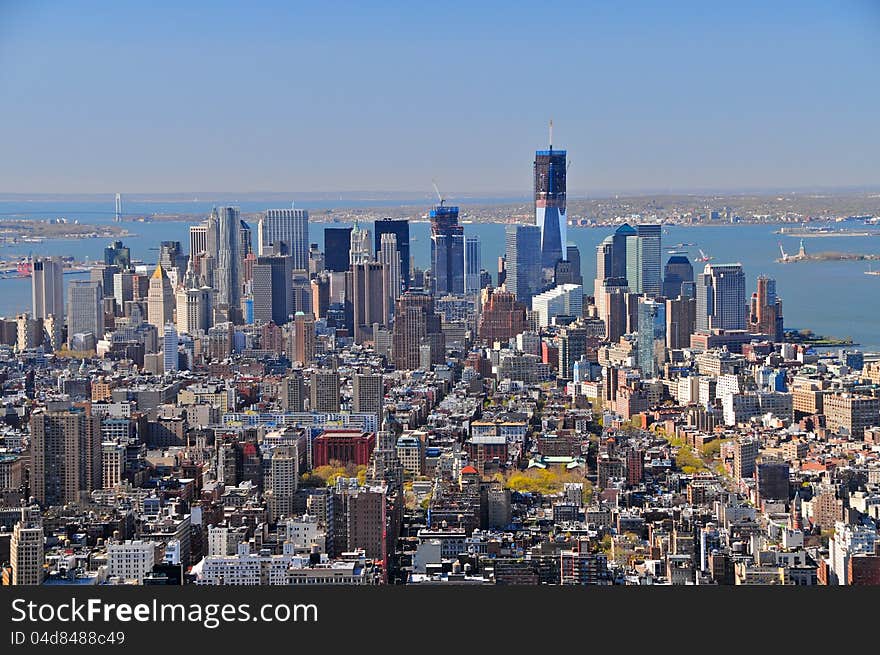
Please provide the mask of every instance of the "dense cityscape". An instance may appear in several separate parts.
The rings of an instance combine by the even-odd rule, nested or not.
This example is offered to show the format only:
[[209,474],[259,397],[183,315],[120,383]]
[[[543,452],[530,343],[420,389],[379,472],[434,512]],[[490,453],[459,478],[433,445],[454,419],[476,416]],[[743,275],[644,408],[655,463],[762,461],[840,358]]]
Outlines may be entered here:
[[[423,271],[413,264],[406,217],[324,229],[324,250],[310,240],[307,209],[271,208],[247,223],[236,206],[218,207],[189,230],[189,243],[162,241],[155,262],[136,262],[122,240],[110,243],[87,279],[65,281],[61,256],[33,260],[31,310],[0,321],[0,372],[5,412],[0,437],[0,562],[5,585],[880,585],[880,355],[792,343],[785,335],[782,290],[765,274],[748,290],[742,264],[691,258],[663,241],[662,222],[616,223],[594,253],[582,253],[567,239],[567,153],[551,146],[535,153],[532,219],[505,226],[505,256],[490,264],[481,260],[481,243],[441,195],[430,210],[431,266]],[[596,257],[596,279],[583,280],[581,257]]]

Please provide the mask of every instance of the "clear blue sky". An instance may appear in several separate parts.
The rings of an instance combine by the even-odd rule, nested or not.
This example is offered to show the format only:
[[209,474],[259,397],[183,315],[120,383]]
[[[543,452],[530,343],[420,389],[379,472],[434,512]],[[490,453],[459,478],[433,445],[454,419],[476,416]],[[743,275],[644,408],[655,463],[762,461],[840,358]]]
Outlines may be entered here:
[[530,192],[533,149],[547,145],[547,119],[554,118],[556,146],[569,150],[571,193],[643,190],[680,190],[880,185],[880,0],[681,2],[329,2],[69,2],[0,0],[0,192],[342,191],[347,190],[430,191],[433,177],[448,192]]

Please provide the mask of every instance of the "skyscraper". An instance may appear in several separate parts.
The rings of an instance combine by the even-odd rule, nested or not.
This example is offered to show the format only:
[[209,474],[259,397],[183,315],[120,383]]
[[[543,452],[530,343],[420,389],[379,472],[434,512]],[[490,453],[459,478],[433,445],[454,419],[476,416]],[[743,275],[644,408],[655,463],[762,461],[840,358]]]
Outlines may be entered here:
[[469,294],[479,293],[480,287],[481,255],[481,245],[479,236],[468,236],[465,240],[465,254],[464,258],[465,274],[464,293]]
[[26,506],[21,508],[21,517],[14,527],[10,542],[10,562],[12,570],[12,586],[34,586],[43,584],[45,559],[44,550],[44,537],[41,514],[39,506]]
[[666,347],[671,350],[690,347],[690,335],[695,331],[696,299],[689,297],[666,298]]
[[265,323],[272,321],[277,325],[282,325],[288,322],[293,311],[293,276],[292,257],[283,255],[260,255],[253,267],[252,291],[254,302],[254,322],[259,321]]
[[682,295],[682,284],[688,282],[694,282],[694,273],[693,268],[686,254],[682,253],[677,253],[670,256],[664,268],[663,287],[662,295],[670,300]]
[[101,447],[100,422],[78,407],[51,411],[42,409],[34,412],[31,417],[32,494],[42,506],[81,503],[81,494],[101,488]]
[[397,301],[393,326],[393,336],[392,355],[395,368],[402,370],[416,370],[420,368],[420,349],[422,345],[429,345],[431,349],[431,360],[435,363],[442,362],[445,351],[445,344],[442,333],[440,317],[435,313],[433,296],[425,293],[406,292]]
[[183,287],[176,293],[176,325],[178,333],[194,335],[200,331],[207,331],[210,326],[210,300],[211,290],[207,287],[193,287],[187,288]]
[[463,294],[465,286],[464,275],[464,240],[463,227],[458,223],[459,208],[455,206],[445,206],[442,199],[430,212],[431,226],[431,271],[432,291],[437,297],[449,294]]
[[750,305],[749,328],[756,333],[769,335],[776,342],[782,342],[784,335],[784,324],[782,310],[782,301],[776,294],[776,280],[763,275],[757,279],[757,291],[752,294]]
[[596,247],[596,276],[594,279],[594,297],[600,317],[603,313],[602,300],[602,290],[605,280],[614,277],[613,271],[614,263],[613,257],[614,249],[613,236],[608,236]]
[[505,229],[506,250],[505,261],[505,285],[508,290],[515,294],[516,300],[530,306],[532,296],[538,292],[541,282],[541,264],[537,255],[541,247],[541,231],[537,226],[525,225],[508,225]]
[[289,349],[289,355],[293,362],[298,362],[304,366],[308,366],[312,364],[315,358],[315,316],[311,313],[297,312],[294,317],[293,326],[293,341],[292,348]]
[[548,150],[536,151],[534,166],[534,182],[536,225],[540,228],[541,240],[541,265],[543,269],[553,270],[557,261],[564,258],[567,239],[566,196],[566,150],[552,150],[552,121],[550,128],[550,144]]
[[174,299],[173,289],[167,274],[162,265],[158,264],[149,281],[147,322],[155,326],[158,330],[162,330],[167,322],[171,321],[173,317]]
[[131,266],[130,249],[124,246],[122,241],[114,241],[104,249],[104,261],[105,265],[116,265],[122,270],[128,270]]
[[703,273],[698,276],[696,283],[696,330],[704,331],[713,329],[736,330],[744,330],[747,326],[747,309],[745,291],[745,277],[741,264],[706,264]]
[[160,242],[159,258],[159,262],[166,272],[177,271],[174,275],[182,275],[182,269],[186,264],[186,258],[183,254],[180,242],[168,240]]
[[292,259],[292,269],[308,269],[309,223],[309,215],[305,209],[270,209],[265,211],[258,225],[258,255],[274,254],[289,255]]
[[178,333],[174,323],[169,321],[164,325],[163,336],[163,367],[165,373],[175,372],[179,370],[178,339]]
[[642,299],[638,306],[638,332],[637,336],[638,356],[638,364],[644,378],[652,378],[660,375],[665,358],[666,336],[666,326],[665,305],[652,299]]
[[366,374],[356,373],[353,377],[353,411],[357,413],[369,413],[377,415],[377,422],[381,419],[384,399],[384,385],[381,373],[373,374]]
[[282,408],[288,412],[303,412],[305,406],[304,401],[305,397],[304,384],[302,370],[298,369],[293,369],[288,376],[282,379],[280,387],[280,399]]
[[57,258],[52,257],[41,259],[37,259],[33,262],[32,281],[33,315],[35,319],[46,319],[50,314],[61,318],[64,314],[63,283],[63,271],[62,262]]
[[591,340],[586,329],[577,327],[570,326],[561,331],[559,341],[559,377],[570,380],[573,376],[573,367],[574,363],[587,353]]
[[616,342],[627,332],[627,304],[628,288],[625,278],[608,278],[603,281],[596,299],[597,305],[600,309],[599,316],[605,324],[605,336],[607,341]]
[[312,372],[310,390],[310,409],[314,412],[338,412],[340,408],[339,395],[340,397],[340,384],[338,372],[330,370],[317,370]]
[[346,302],[351,302],[351,312],[353,324],[355,343],[361,343],[372,338],[372,324],[388,325],[390,318],[385,312],[390,306],[386,301],[385,267],[382,263],[371,261],[352,264],[348,278],[351,282],[347,285]]
[[612,241],[613,249],[611,275],[608,277],[626,278],[627,272],[627,239],[628,237],[637,235],[637,230],[628,224],[624,223],[616,229],[612,236]]
[[102,338],[104,330],[104,317],[102,307],[103,296],[101,283],[81,280],[72,280],[68,286],[68,343],[73,344],[75,335],[90,333],[97,339]]
[[373,246],[370,230],[360,227],[356,220],[350,234],[349,263],[350,265],[368,262],[373,260]]
[[566,249],[566,259],[556,263],[553,280],[555,285],[566,284],[574,284],[583,285],[583,278],[581,272],[580,252],[576,245],[569,244]]
[[662,290],[661,239],[662,226],[658,224],[640,224],[637,228],[637,233],[626,237],[626,277],[630,288],[633,293],[643,293],[649,296],[659,296]]
[[389,317],[393,314],[394,304],[402,292],[401,267],[401,253],[398,248],[396,234],[392,232],[386,232],[382,234],[380,245],[377,251],[377,259],[384,267],[384,285],[385,301],[384,316]]
[[293,516],[295,509],[295,498],[299,480],[299,454],[296,446],[290,445],[281,445],[273,449],[270,461],[269,489],[267,491],[267,509],[270,520],[276,521],[280,518]]
[[241,247],[242,238],[240,212],[236,207],[223,207],[211,213],[217,216],[218,226],[218,246],[217,267],[215,273],[215,285],[217,289],[217,301],[219,305],[223,305],[231,312],[239,308],[241,296],[241,262],[242,258]]
[[324,241],[325,263],[327,270],[335,272],[344,272],[349,270],[350,262],[350,245],[352,228],[348,227],[344,228],[324,228]]
[[389,218],[386,218],[375,221],[374,226],[375,249],[377,253],[381,250],[382,238],[383,234],[393,234],[396,238],[396,245],[399,255],[401,274],[404,288],[409,288],[410,282],[410,250],[409,223],[407,219],[396,220]]

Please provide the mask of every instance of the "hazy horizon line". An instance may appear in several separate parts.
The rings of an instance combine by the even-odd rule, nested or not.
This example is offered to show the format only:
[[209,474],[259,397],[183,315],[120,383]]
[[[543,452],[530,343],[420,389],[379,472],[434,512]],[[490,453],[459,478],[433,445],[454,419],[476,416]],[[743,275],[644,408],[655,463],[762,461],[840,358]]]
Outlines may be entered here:
[[[117,192],[130,199],[159,200],[177,199],[196,202],[227,198],[246,197],[253,200],[288,197],[302,199],[395,200],[435,198],[433,190],[425,190],[349,189],[341,190],[286,191],[262,190],[247,191],[241,190],[227,191],[208,190],[81,192],[33,191],[28,192],[0,191],[0,200],[32,200],[50,198],[113,198]],[[872,185],[812,185],[793,187],[776,186],[758,187],[683,187],[583,190],[568,191],[568,198],[578,200],[605,199],[617,196],[634,197],[657,196],[694,196],[719,195],[730,196],[821,193],[828,194],[851,194],[880,192],[880,184]],[[448,191],[444,193],[444,200],[475,198],[489,198],[513,201],[532,201],[532,194],[509,190],[486,190],[482,191]]]

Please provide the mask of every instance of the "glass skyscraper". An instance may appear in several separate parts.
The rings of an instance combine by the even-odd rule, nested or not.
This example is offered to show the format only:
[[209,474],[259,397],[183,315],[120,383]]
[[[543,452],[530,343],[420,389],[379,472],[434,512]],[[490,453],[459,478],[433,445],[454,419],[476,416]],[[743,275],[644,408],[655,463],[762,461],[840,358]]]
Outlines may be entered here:
[[291,257],[294,270],[308,270],[309,224],[309,215],[305,209],[268,209],[262,216],[258,226],[258,255],[286,255]]
[[566,213],[566,150],[553,150],[551,143],[548,150],[536,151],[534,166],[534,183],[536,224],[540,229],[540,239],[541,265],[543,269],[554,269],[557,261],[565,258],[567,222]]
[[661,236],[662,226],[658,224],[642,224],[637,227],[636,234],[626,236],[626,276],[630,290],[634,293],[643,293],[649,296],[660,296],[662,291]]
[[541,282],[541,262],[537,255],[540,251],[541,243],[541,231],[538,226],[528,225],[507,225],[505,232],[506,245],[505,264],[506,275],[505,284],[507,290],[513,293],[518,301],[530,306],[532,297],[539,291]]
[[638,356],[638,364],[644,378],[651,378],[656,377],[661,373],[663,364],[665,362],[666,324],[665,304],[650,300],[642,300],[638,305],[638,332],[637,336]]
[[696,280],[696,329],[705,331],[711,329],[742,330],[747,328],[747,313],[745,277],[741,264],[707,264]]
[[430,211],[431,230],[432,292],[438,297],[447,294],[464,294],[464,240],[463,227],[458,223],[459,208],[455,206],[445,206],[442,202]]
[[465,240],[465,293],[469,294],[478,292],[480,288],[481,255],[480,240],[478,236],[468,236]]

